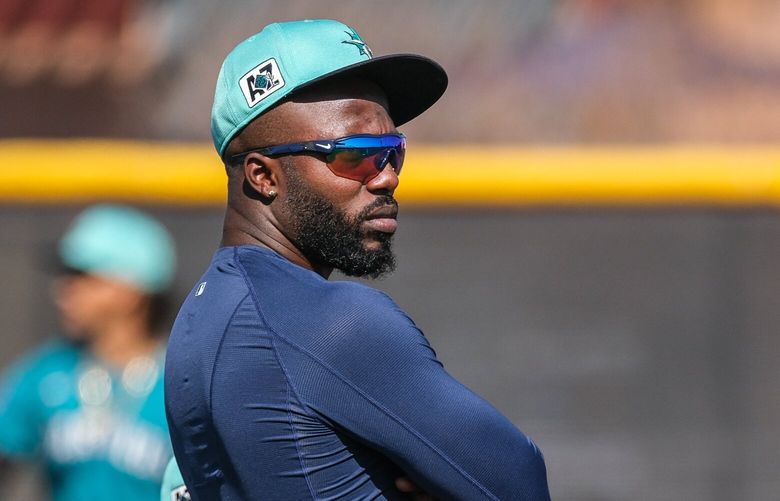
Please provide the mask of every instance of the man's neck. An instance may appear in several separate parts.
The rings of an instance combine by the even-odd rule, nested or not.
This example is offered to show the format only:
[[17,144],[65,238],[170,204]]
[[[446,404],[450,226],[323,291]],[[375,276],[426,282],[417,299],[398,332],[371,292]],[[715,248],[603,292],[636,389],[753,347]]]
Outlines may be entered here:
[[222,247],[244,245],[254,245],[268,248],[297,265],[313,271],[327,279],[333,271],[333,267],[319,266],[309,260],[291,241],[269,222],[253,223],[239,211],[229,206],[226,213],[221,244]]

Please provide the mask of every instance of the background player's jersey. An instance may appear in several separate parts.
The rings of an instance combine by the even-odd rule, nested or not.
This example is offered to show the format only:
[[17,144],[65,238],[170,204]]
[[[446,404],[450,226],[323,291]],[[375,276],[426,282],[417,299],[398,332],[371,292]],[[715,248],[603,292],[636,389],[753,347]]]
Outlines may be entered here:
[[53,500],[59,501],[122,500],[152,500],[158,498],[161,478],[171,452],[164,413],[161,352],[151,358],[137,359],[123,372],[115,371],[100,364],[82,350],[63,341],[49,343],[19,362],[5,375],[0,392],[0,454],[12,458],[28,458],[42,461],[49,481]]
[[351,282],[330,282],[266,249],[247,246],[220,249],[198,285],[193,288],[177,317],[169,343],[166,365],[166,405],[176,458],[193,500],[406,499],[394,486],[394,479],[404,474],[425,491],[440,499],[502,499],[516,501],[549,499],[544,461],[537,447],[493,407],[448,375],[422,333],[391,299],[379,291]]
[[170,461],[166,468],[160,492],[160,501],[190,501],[191,499],[177,464],[174,457]]

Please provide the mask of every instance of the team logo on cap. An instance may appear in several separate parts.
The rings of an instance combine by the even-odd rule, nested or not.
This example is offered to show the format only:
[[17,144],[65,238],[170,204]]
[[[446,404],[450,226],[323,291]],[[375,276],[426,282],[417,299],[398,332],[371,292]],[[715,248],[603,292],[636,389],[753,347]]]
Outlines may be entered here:
[[358,33],[354,30],[350,31],[352,32],[346,31],[345,32],[349,37],[350,35],[350,40],[341,41],[343,43],[348,44],[356,46],[359,50],[361,55],[368,55],[370,59],[373,57],[373,53],[367,44],[363,41]]
[[239,81],[239,85],[250,108],[254,106],[261,101],[284,86],[285,82],[274,58],[272,58],[261,63],[245,74]]

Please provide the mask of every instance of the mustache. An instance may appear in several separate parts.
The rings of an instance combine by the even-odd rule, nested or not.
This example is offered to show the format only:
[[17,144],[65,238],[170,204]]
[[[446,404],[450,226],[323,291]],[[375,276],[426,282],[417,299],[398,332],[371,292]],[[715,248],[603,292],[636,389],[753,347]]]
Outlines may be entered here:
[[377,209],[382,207],[391,206],[398,208],[398,202],[393,196],[389,195],[382,195],[362,209],[355,218],[356,222],[360,222],[365,221],[372,212]]

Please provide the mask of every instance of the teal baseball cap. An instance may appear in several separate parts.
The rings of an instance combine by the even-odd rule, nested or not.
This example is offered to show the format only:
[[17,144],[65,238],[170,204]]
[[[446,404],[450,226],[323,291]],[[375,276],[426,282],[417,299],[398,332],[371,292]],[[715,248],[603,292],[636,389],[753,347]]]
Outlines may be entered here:
[[375,82],[385,93],[388,99],[389,113],[397,127],[419,115],[431,106],[442,96],[447,86],[447,74],[440,65],[427,57],[413,54],[399,54],[374,57],[372,51],[355,30],[336,20],[303,20],[272,24],[237,45],[225,58],[218,77],[212,111],[211,128],[214,144],[221,157],[234,137],[249,123],[295,92],[334,77],[359,77]]
[[164,226],[150,216],[132,207],[106,204],[89,207],[79,214],[59,242],[59,257],[65,267],[79,271],[122,281],[130,284],[147,293],[160,293],[170,285],[175,271],[175,250],[173,240]]

